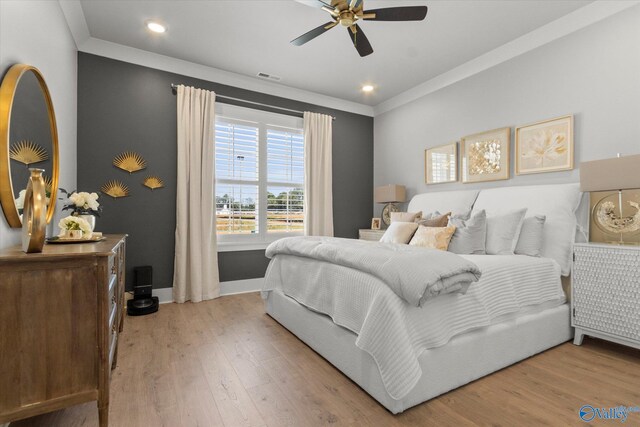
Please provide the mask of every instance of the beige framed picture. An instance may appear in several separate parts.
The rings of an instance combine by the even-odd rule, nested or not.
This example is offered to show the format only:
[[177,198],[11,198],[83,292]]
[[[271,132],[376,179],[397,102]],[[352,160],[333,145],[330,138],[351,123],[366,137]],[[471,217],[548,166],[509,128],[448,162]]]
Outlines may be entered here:
[[425,149],[425,182],[428,184],[435,184],[451,182],[455,182],[458,180],[457,175],[457,142],[452,143]]
[[471,135],[462,138],[461,143],[461,165],[462,183],[468,183],[502,180],[509,179],[510,174],[509,170],[510,164],[510,127],[505,127]]
[[516,158],[515,171],[516,175],[561,171],[574,169],[573,115],[568,115],[523,126],[517,127],[515,133],[515,148]]
[[380,230],[381,226],[381,218],[372,218],[371,225],[371,229],[374,230]]

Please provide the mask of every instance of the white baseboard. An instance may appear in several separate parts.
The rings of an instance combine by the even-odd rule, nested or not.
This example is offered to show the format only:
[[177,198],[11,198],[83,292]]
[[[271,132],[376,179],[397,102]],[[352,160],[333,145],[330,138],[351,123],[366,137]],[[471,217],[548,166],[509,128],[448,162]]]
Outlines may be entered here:
[[256,292],[263,288],[264,281],[264,277],[259,277],[261,278],[256,278],[240,280],[221,282],[220,285],[220,296],[238,294],[252,292]]
[[[220,296],[239,294],[259,291],[262,287],[265,279],[263,277],[259,278],[220,282]],[[153,289],[153,295],[158,297],[161,304],[173,302],[173,297],[172,288],[161,288],[157,289]]]
[[173,288],[169,287],[171,288],[167,288],[153,289],[153,295],[158,297],[159,301],[160,304],[171,303],[173,302]]

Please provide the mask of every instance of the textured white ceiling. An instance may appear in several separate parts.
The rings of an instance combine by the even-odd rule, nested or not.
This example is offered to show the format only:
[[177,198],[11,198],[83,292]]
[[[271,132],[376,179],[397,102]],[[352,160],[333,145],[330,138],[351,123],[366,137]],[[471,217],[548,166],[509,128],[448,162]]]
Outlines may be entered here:
[[[293,1],[245,0],[187,1],[113,1],[81,0],[82,8],[92,37],[228,71],[250,76],[263,72],[282,77],[281,84],[359,103],[375,105],[590,3],[582,0],[523,0],[411,1],[365,0],[365,9],[409,5],[428,5],[428,17],[422,22],[364,22],[360,24],[374,48],[372,55],[361,59],[352,45],[345,28],[338,26],[301,47],[290,45],[290,40],[330,20],[328,13]],[[167,33],[160,35],[150,33],[143,27],[146,20],[157,20],[167,25]],[[365,82],[376,86],[375,93],[364,95],[359,89]]]

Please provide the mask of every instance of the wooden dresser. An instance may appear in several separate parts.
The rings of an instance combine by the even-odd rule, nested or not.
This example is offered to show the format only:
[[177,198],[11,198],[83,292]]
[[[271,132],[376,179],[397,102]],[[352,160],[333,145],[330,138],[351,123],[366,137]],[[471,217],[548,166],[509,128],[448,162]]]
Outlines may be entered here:
[[125,235],[107,235],[106,240],[96,243],[46,245],[41,254],[24,254],[19,247],[0,250],[0,424],[60,409],[96,399],[101,427],[108,426],[109,385],[111,369],[116,365],[118,333],[122,331],[124,309]]

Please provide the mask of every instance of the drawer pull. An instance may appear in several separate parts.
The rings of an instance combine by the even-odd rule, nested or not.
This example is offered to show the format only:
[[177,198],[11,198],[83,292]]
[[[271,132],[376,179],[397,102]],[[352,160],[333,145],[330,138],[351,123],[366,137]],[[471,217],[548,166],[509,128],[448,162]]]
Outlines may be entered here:
[[112,265],[111,272],[112,274],[116,274],[117,270],[117,267],[115,263]]
[[116,297],[114,294],[111,298],[112,305],[113,304],[117,303],[116,302]]

